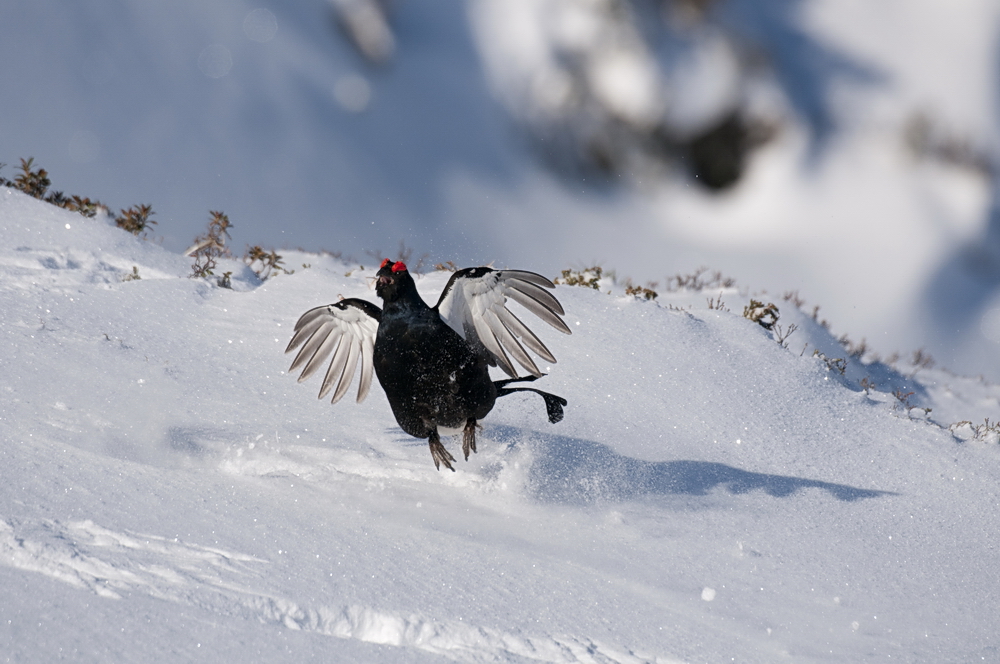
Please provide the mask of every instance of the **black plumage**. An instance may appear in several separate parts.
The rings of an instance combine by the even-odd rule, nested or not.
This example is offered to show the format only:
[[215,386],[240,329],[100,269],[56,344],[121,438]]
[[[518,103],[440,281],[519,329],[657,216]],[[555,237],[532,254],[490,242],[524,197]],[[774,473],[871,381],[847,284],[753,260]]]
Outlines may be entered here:
[[[476,450],[476,424],[491,411],[497,398],[518,391],[531,391],[543,396],[550,422],[561,421],[565,399],[528,387],[508,387],[511,383],[532,381],[542,375],[524,346],[552,363],[556,360],[537,337],[505,306],[509,297],[567,335],[571,332],[560,317],[565,311],[547,289],[555,288],[549,280],[536,273],[478,267],[455,271],[435,306],[429,307],[417,292],[416,284],[403,263],[384,260],[376,276],[376,292],[383,302],[383,309],[354,297],[310,310],[300,318],[286,352],[302,346],[289,371],[303,368],[299,381],[305,380],[331,358],[320,392],[321,399],[335,387],[333,403],[346,393],[360,358],[362,367],[357,401],[367,397],[373,370],[384,390],[399,426],[408,434],[428,440],[434,464],[452,469],[454,458],[440,442],[440,434],[462,432],[465,459]],[[489,366],[498,366],[512,378],[494,382],[489,373]],[[511,356],[532,375],[518,378]]]

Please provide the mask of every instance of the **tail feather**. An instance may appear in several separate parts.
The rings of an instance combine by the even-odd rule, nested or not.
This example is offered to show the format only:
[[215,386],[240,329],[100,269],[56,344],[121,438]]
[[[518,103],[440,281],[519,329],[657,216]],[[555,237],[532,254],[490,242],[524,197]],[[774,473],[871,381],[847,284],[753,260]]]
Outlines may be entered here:
[[495,386],[498,390],[503,388],[510,383],[521,382],[531,382],[537,380],[540,376],[530,375],[528,376],[511,378],[495,381],[493,381]]
[[564,418],[564,412],[563,408],[568,404],[567,400],[559,396],[533,388],[521,387],[509,388],[505,386],[514,382],[528,382],[536,380],[537,376],[528,376],[528,377],[509,379],[494,381],[497,391],[498,397],[517,392],[533,392],[539,394],[544,399],[547,413],[550,423],[556,423],[560,421]]

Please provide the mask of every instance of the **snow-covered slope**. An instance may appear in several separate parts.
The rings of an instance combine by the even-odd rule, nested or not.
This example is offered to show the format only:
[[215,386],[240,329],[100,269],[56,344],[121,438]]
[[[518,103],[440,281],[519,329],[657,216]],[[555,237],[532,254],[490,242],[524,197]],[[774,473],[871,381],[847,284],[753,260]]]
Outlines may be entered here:
[[[108,225],[0,189],[0,393],[0,653],[13,662],[77,661],[860,662],[961,662],[996,659],[1000,579],[994,538],[1000,459],[995,433],[954,422],[995,417],[1000,387],[925,367],[852,361],[841,375],[837,342],[809,316],[781,300],[781,332],[798,325],[782,347],[771,332],[740,315],[748,297],[734,289],[680,290],[653,302],[577,287],[558,287],[574,335],[543,335],[558,360],[540,386],[569,399],[565,421],[550,426],[538,398],[507,396],[484,423],[479,453],[453,473],[435,472],[425,443],[400,432],[378,387],[364,404],[318,402],[316,381],[296,384],[283,351],[299,313],[342,295],[375,299],[368,280],[374,270],[314,254],[286,253],[290,273],[262,282],[236,262],[232,290],[191,278],[187,260]],[[435,297],[448,275],[438,271],[417,281],[427,299]]]
[[[56,187],[119,207],[152,203],[165,246],[179,252],[202,230],[209,210],[225,210],[234,222],[236,245],[320,248],[360,258],[403,242],[438,261],[524,263],[549,272],[598,261],[638,280],[656,280],[706,264],[776,294],[797,287],[808,301],[821,304],[838,327],[888,353],[924,347],[945,364],[1000,380],[1000,352],[980,327],[998,313],[997,239],[988,232],[997,183],[975,161],[996,162],[998,5],[990,0],[943,3],[933,0],[793,0],[666,3],[671,7],[709,6],[709,21],[630,50],[619,48],[665,28],[655,3],[623,3],[645,13],[636,26],[600,26],[601,4],[558,0],[391,3],[395,53],[382,67],[364,62],[338,28],[330,0],[278,3],[241,0],[179,0],[169,3],[38,0],[0,5],[0,142],[5,163],[32,156],[51,173]],[[743,179],[724,195],[709,195],[683,174],[637,170],[612,179],[559,177],[545,168],[518,126],[517,115],[531,113],[530,100],[517,95],[531,76],[552,75],[554,41],[586,54],[598,98],[630,117],[665,111],[677,126],[707,122],[740,89],[740,71],[756,67],[757,97],[778,132],[752,156]],[[558,75],[541,78],[531,89],[557,101],[569,94]],[[586,107],[561,130],[587,134],[590,115]],[[663,82],[654,73],[662,63],[672,64]],[[930,134],[915,141],[914,128],[923,126]]]

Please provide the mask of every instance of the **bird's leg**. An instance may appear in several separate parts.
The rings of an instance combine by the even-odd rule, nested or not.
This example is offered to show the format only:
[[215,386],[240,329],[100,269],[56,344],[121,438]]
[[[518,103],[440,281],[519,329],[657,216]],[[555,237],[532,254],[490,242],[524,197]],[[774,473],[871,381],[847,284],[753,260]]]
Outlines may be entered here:
[[435,467],[439,470],[442,463],[450,470],[455,471],[451,463],[456,460],[442,444],[438,433],[435,428],[431,433],[428,441]]
[[473,418],[468,418],[463,434],[463,451],[466,461],[469,459],[470,450],[474,453],[477,451],[476,446],[475,432],[477,427],[477,421]]

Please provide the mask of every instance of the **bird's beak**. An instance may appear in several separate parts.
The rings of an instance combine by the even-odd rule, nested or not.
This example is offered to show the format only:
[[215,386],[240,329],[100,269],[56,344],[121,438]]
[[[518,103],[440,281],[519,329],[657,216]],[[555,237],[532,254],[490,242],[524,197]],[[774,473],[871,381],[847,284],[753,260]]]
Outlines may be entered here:
[[378,284],[381,285],[386,285],[391,283],[392,279],[387,275],[383,275],[378,278]]

